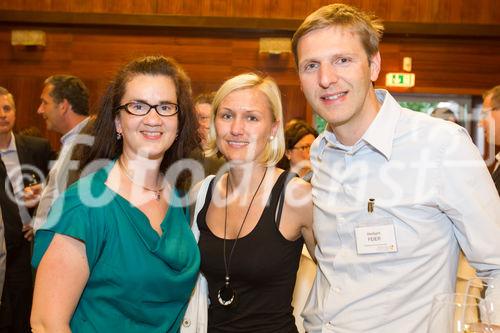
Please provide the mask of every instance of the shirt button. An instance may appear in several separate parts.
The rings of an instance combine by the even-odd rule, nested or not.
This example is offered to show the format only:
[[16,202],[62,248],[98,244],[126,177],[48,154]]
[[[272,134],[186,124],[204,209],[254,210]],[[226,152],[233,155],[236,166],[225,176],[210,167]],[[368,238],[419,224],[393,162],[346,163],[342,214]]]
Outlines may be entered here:
[[184,319],[182,323],[183,326],[185,327],[189,327],[191,325],[191,321],[188,319]]
[[340,293],[341,292],[341,288],[339,287],[334,287],[334,289],[333,289],[335,293]]

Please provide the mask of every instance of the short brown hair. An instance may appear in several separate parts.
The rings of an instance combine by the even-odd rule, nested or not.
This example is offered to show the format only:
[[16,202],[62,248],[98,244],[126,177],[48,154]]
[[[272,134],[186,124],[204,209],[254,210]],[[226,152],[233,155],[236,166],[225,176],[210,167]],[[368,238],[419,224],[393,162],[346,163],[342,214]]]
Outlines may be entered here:
[[194,104],[195,106],[199,104],[209,104],[211,105],[215,96],[216,92],[214,91],[215,92],[203,93],[202,93],[196,96],[196,97],[194,100]]
[[65,99],[69,102],[74,112],[80,115],[87,116],[89,115],[89,91],[81,79],[75,76],[69,75],[54,75],[47,78],[44,83],[46,85],[52,84],[53,88],[50,95],[56,103],[61,103]]
[[294,34],[292,41],[292,49],[296,65],[298,65],[298,55],[297,50],[299,41],[303,36],[312,31],[325,28],[332,26],[336,26],[351,27],[359,35],[364,48],[369,58],[374,55],[379,51],[378,46],[383,34],[384,27],[380,19],[373,15],[367,14],[352,6],[344,4],[330,4],[320,8],[307,17]]

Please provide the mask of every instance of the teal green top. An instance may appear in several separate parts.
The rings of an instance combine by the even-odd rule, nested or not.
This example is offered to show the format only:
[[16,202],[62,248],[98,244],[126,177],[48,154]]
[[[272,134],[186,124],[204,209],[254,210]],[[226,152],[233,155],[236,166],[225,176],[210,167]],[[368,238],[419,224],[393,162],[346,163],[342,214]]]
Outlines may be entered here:
[[199,272],[200,257],[196,241],[190,229],[188,217],[176,191],[172,192],[169,208],[161,224],[162,236],[152,229],[148,219],[142,212],[125,199],[108,188],[104,183],[114,162],[108,166],[82,179],[73,185],[56,201],[43,228],[37,231],[32,262],[34,267],[38,266],[55,233],[71,236],[84,242],[89,266],[90,275],[69,325],[74,333],[85,332],[113,333],[178,332]]

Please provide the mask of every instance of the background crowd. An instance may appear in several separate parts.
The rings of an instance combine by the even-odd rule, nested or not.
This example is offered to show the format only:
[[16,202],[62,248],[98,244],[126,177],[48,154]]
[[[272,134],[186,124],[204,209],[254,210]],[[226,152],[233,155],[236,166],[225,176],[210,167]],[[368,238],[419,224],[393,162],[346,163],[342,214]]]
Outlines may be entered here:
[[[0,332],[173,332],[194,329],[211,332],[392,332],[424,332],[434,295],[454,291],[457,279],[467,280],[476,274],[500,281],[500,248],[497,240],[500,228],[500,85],[482,95],[486,144],[495,147],[496,164],[489,171],[454,109],[440,105],[428,116],[401,107],[388,91],[373,88],[381,67],[379,44],[384,30],[381,21],[348,5],[334,4],[320,8],[305,19],[291,41],[301,89],[314,111],[328,123],[322,134],[302,119],[294,119],[285,124],[279,87],[270,76],[246,72],[223,81],[218,90],[192,97],[191,80],[174,59],[162,56],[145,56],[126,63],[116,74],[101,100],[97,115],[89,115],[89,92],[82,80],[69,74],[48,76],[41,89],[39,113],[48,129],[61,134],[61,148],[56,155],[46,139],[13,132],[17,112],[13,94],[0,86],[0,246]],[[304,323],[296,327],[294,287],[304,259],[317,263],[317,272],[305,288],[309,297],[303,313]],[[191,173],[181,170],[187,165],[194,165]],[[500,318],[493,314],[490,320],[500,325]],[[37,270],[35,281],[31,265]]]

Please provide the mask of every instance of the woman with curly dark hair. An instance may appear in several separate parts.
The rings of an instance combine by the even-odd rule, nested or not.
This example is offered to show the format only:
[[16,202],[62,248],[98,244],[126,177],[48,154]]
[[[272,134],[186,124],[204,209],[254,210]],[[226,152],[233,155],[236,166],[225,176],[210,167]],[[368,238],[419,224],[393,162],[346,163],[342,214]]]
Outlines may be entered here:
[[285,155],[279,163],[278,166],[283,169],[296,173],[302,178],[307,181],[310,182],[312,175],[310,163],[310,156],[309,154],[311,145],[318,135],[317,131],[305,121],[298,119],[293,119],[287,123],[285,127]]
[[95,142],[83,161],[85,165],[93,161],[108,160],[107,166],[77,181],[55,203],[43,228],[37,231],[33,262],[38,268],[31,321],[34,332],[178,332],[190,296],[199,270],[200,258],[195,239],[190,231],[189,218],[182,206],[180,195],[174,185],[166,179],[165,172],[173,163],[187,156],[197,144],[196,121],[192,106],[190,80],[174,60],[159,56],[151,56],[133,60],[120,70],[107,92],[94,125]]

